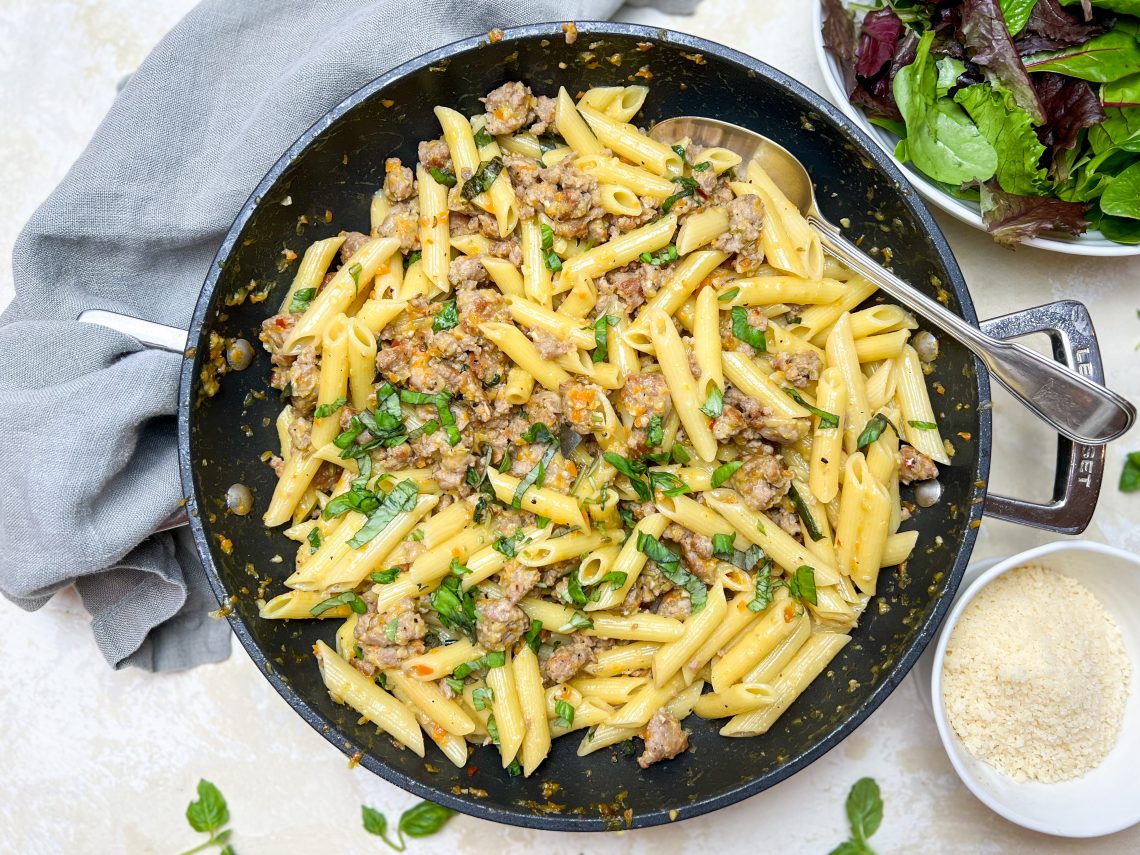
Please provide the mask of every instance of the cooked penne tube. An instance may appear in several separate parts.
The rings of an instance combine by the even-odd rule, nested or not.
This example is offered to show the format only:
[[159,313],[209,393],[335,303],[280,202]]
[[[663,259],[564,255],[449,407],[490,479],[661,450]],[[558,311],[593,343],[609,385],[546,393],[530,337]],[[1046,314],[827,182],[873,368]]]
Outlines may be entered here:
[[[574,498],[547,488],[531,487],[521,494],[520,505],[523,509],[562,524],[587,529],[587,525],[581,510]],[[499,500],[510,506],[520,487],[520,480],[510,475],[492,470],[486,473]]]
[[873,594],[888,533],[890,499],[888,492],[874,477],[870,471],[863,453],[858,452],[849,456],[845,464],[844,485],[840,498],[839,517],[835,533],[835,543],[838,569],[852,580],[862,592]]
[[524,776],[529,776],[549,753],[551,742],[551,734],[546,708],[546,700],[538,658],[529,646],[523,645],[511,661],[515,686],[522,716],[524,735],[519,754]]
[[755,710],[773,702],[776,697],[772,687],[768,684],[748,683],[738,683],[722,691],[702,695],[694,707],[694,712],[702,718],[711,719],[728,717]]
[[634,642],[629,644],[613,647],[597,653],[595,663],[585,665],[585,671],[597,677],[607,677],[650,668],[659,644],[651,642]]
[[900,355],[909,338],[909,330],[896,331],[868,336],[854,340],[855,352],[860,363],[875,362],[888,359],[892,359]]
[[505,301],[511,316],[519,325],[542,330],[562,340],[571,342],[578,348],[592,349],[595,345],[593,330],[583,328],[581,321],[556,312],[524,297],[508,296]]
[[526,725],[524,721],[522,707],[518,696],[511,653],[505,653],[506,661],[503,666],[488,668],[486,682],[493,694],[491,704],[500,740],[499,745],[503,768],[509,766],[519,752],[525,736]]
[[579,111],[592,131],[598,142],[620,156],[661,176],[681,174],[683,165],[682,158],[669,147],[639,133],[636,128],[587,106],[581,106]]
[[844,436],[844,444],[848,453],[855,452],[858,437],[865,428],[871,415],[866,393],[865,382],[850,332],[849,315],[842,315],[837,321],[827,338],[825,349],[828,367],[833,367],[839,370],[846,393],[846,420]]
[[679,255],[686,255],[711,243],[720,235],[728,231],[729,219],[727,209],[719,206],[711,206],[699,210],[686,217],[677,233],[676,246]]
[[311,298],[316,294],[329,267],[345,240],[346,235],[342,234],[327,239],[315,241],[306,249],[293,280],[280,305],[280,311],[291,311],[290,307],[299,291]]
[[684,635],[676,641],[664,644],[655,654],[653,668],[654,684],[659,687],[664,686],[666,682],[679,672],[683,665],[688,662],[706,640],[711,636],[725,616],[727,609],[723,586],[719,581],[709,589],[705,607],[684,621]]
[[557,392],[561,384],[570,379],[570,374],[561,367],[543,358],[535,345],[516,327],[510,324],[499,322],[486,322],[479,327],[483,335],[496,345],[520,368],[527,371],[546,389]]
[[661,288],[640,312],[625,334],[626,341],[633,347],[644,352],[652,352],[653,347],[647,323],[655,309],[670,315],[676,313],[702,281],[725,260],[727,254],[712,250],[704,250],[689,254],[677,266]]
[[564,262],[561,276],[562,290],[567,290],[583,278],[595,278],[635,260],[643,253],[657,251],[669,243],[676,229],[677,217],[671,214],[623,234]]
[[896,361],[898,383],[896,392],[903,422],[900,426],[908,443],[937,462],[948,465],[950,460],[939,432],[924,379],[919,358],[913,347],[905,345]]
[[398,669],[389,669],[384,672],[388,680],[407,697],[410,703],[449,733],[460,737],[474,732],[476,728],[474,722],[460,706],[446,697],[435,683],[410,678]]
[[401,664],[406,674],[419,680],[434,681],[450,675],[459,665],[476,660],[484,655],[484,651],[466,639],[460,639],[452,643],[433,648],[422,654],[408,658]]
[[832,279],[811,280],[794,276],[778,275],[741,278],[729,281],[719,289],[718,298],[723,298],[720,305],[733,306],[767,306],[782,303],[811,304],[829,304],[839,299],[846,291],[844,284]]
[[267,601],[259,601],[258,606],[259,617],[266,619],[311,619],[315,617],[322,619],[331,618],[347,618],[352,614],[351,609],[345,604],[326,609],[318,615],[312,614],[312,609],[329,597],[326,593],[319,591],[304,591],[292,590],[281,594]]
[[717,449],[717,442],[712,433],[705,415],[700,409],[706,401],[698,397],[699,392],[688,365],[688,360],[678,333],[671,319],[660,310],[653,310],[648,323],[648,331],[663,375],[668,385],[671,400],[679,415],[688,437],[697,453],[703,460],[710,461],[714,459]]
[[701,375],[696,381],[699,401],[706,401],[714,389],[723,392],[724,384],[722,365],[720,326],[720,310],[714,290],[710,288],[703,288],[697,295],[697,302],[693,328],[693,348]]
[[835,416],[836,425],[824,424],[820,417],[815,417],[811,451],[809,486],[813,495],[820,501],[826,503],[832,501],[839,492],[839,478],[842,461],[842,448],[846,417],[847,397],[842,371],[836,367],[828,367],[821,372],[817,385],[816,404],[818,408]]
[[601,153],[578,156],[575,161],[576,168],[602,182],[616,184],[628,188],[640,197],[645,196],[658,200],[664,200],[676,192],[676,185],[668,178],[660,176],[642,168],[624,163],[618,159]]

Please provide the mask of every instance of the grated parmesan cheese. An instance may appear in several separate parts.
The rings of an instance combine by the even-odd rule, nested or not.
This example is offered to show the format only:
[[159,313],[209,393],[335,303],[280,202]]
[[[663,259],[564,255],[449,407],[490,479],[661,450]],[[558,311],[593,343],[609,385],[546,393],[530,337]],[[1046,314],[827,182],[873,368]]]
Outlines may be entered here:
[[1015,780],[1052,783],[1077,778],[1098,766],[1117,742],[1129,690],[1131,668],[1119,628],[1097,598],[1089,590],[1068,576],[1041,566],[1023,566],[1000,575],[981,591],[963,612],[947,647],[943,669],[943,697],[949,722],[970,753]]

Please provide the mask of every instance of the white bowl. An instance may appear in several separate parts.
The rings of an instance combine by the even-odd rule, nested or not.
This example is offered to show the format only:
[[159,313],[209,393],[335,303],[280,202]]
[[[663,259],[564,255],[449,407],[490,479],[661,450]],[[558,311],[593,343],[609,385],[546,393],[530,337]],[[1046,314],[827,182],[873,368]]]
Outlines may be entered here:
[[[942,742],[959,777],[974,794],[992,810],[1018,825],[1051,835],[1076,838],[1095,837],[1116,832],[1140,822],[1140,804],[1135,781],[1140,762],[1140,692],[1136,691],[1140,674],[1140,557],[1124,551],[1089,541],[1061,541],[1024,552],[997,563],[974,580],[957,599],[943,625],[935,649],[931,677],[933,711]],[[1059,783],[1017,782],[969,754],[948,721],[942,694],[942,672],[947,644],[962,613],[979,591],[1003,572],[1029,564],[1041,565],[1079,581],[1099,599],[1119,626],[1132,667],[1130,690],[1118,743],[1098,767],[1078,779]]]
[[[985,228],[978,204],[956,198],[932,182],[911,166],[896,159],[893,154],[897,140],[895,135],[870,123],[865,114],[848,100],[843,81],[843,76],[837,62],[824,45],[822,35],[822,3],[813,1],[813,40],[816,54],[831,100],[881,147],[896,163],[917,191],[928,201],[957,219],[984,232]],[[1079,236],[1038,237],[1022,241],[1023,245],[1069,254],[1089,256],[1127,256],[1140,255],[1140,245],[1125,245],[1108,240],[1098,231],[1091,231]]]

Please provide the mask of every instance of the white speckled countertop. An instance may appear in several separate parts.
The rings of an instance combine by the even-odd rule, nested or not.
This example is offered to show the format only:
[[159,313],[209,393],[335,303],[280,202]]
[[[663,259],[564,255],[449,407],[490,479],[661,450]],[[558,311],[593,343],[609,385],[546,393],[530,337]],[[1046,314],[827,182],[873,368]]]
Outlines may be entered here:
[[[182,816],[199,777],[213,779],[230,801],[235,850],[243,854],[385,850],[359,827],[361,802],[386,810],[391,819],[415,799],[360,768],[349,769],[343,756],[299,719],[261,677],[239,646],[227,662],[171,676],[109,671],[90,640],[85,612],[74,593],[64,592],[40,612],[29,615],[0,599],[0,654],[7,690],[0,695],[0,730],[4,771],[0,779],[0,850],[17,853],[170,853],[199,843]],[[609,853],[688,852],[714,844],[723,852],[826,853],[846,836],[843,802],[850,784],[865,774],[877,778],[885,799],[885,819],[873,842],[878,852],[1000,853],[1131,853],[1140,851],[1140,827],[1094,841],[1062,841],[1020,829],[990,812],[961,786],[940,746],[934,725],[909,678],[856,733],[807,770],[767,792],[725,810],[670,827],[592,837],[516,829],[458,816],[438,837],[411,843],[410,852],[489,852]],[[116,84],[193,4],[191,0],[3,0],[0,7],[0,180],[6,196],[0,211],[0,256],[8,257],[19,227],[76,158],[113,98]],[[970,284],[981,318],[1066,297],[1084,301],[1092,311],[1111,385],[1135,401],[1140,399],[1140,284],[1140,260],[1088,260],[1031,250],[1005,251],[965,226],[938,215]],[[639,9],[622,17],[698,34],[755,55],[823,92],[811,45],[809,0],[705,0],[694,17],[676,17]],[[995,398],[993,490],[1038,499],[1048,498],[1052,483],[1053,438],[999,392]],[[1120,495],[1115,485],[1126,450],[1140,448],[1140,428],[1110,447],[1105,487],[1094,522],[1085,536],[1140,552],[1140,497]],[[1054,539],[1046,533],[986,520],[974,556],[1007,555]],[[11,269],[6,262],[0,270],[0,306],[12,299]]]

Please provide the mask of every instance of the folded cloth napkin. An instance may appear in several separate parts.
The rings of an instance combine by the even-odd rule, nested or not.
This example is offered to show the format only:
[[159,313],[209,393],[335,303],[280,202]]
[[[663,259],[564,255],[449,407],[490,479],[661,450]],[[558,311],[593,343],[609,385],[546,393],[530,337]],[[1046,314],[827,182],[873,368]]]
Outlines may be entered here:
[[[321,0],[206,0],[171,31],[125,85],[88,147],[21,233],[14,250],[15,301],[0,319],[0,590],[25,610],[39,609],[59,590],[73,583],[92,616],[95,641],[110,665],[169,671],[224,659],[230,650],[228,626],[206,615],[215,602],[187,532],[150,534],[177,506],[182,496],[175,443],[179,355],[146,350],[127,335],[74,321],[83,310],[101,308],[185,328],[209,265],[224,233],[258,181],[288,146],[331,106],[393,66],[445,43],[492,29],[542,21],[606,18],[618,8],[620,0],[389,0],[385,2]],[[658,7],[687,12],[698,0],[660,0]]]

